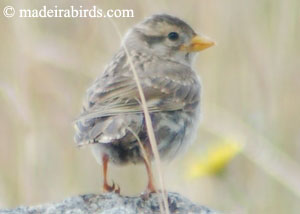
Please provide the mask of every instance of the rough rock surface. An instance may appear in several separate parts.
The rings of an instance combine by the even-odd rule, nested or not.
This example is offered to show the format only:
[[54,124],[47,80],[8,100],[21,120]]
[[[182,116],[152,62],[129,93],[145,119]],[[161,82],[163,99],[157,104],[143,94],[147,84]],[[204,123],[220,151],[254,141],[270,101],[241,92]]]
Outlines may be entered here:
[[[113,193],[106,194],[99,195],[91,194],[72,197],[60,202],[28,207],[19,207],[15,209],[0,209],[0,214],[101,214],[146,214],[156,214],[160,213],[158,194],[151,194],[148,199],[144,199],[141,197],[133,197],[123,196]],[[168,193],[169,209],[170,213],[183,214],[215,214],[217,213],[203,206],[197,205],[177,193]]]

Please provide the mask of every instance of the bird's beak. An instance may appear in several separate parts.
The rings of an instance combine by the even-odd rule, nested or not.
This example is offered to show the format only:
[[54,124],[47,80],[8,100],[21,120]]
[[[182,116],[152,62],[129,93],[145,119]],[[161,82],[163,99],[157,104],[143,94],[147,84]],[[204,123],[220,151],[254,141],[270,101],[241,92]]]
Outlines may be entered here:
[[210,47],[216,44],[215,43],[215,42],[206,37],[202,36],[200,36],[196,35],[191,39],[190,44],[186,45],[182,45],[180,48],[180,50],[190,52],[196,52],[201,51]]

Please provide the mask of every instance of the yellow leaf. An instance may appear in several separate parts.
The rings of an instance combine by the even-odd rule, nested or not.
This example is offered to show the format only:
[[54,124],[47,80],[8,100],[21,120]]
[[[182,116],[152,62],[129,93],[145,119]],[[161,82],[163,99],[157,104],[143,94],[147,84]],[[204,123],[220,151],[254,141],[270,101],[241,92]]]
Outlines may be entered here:
[[223,139],[222,141],[217,144],[217,145],[212,147],[205,153],[200,157],[196,159],[194,159],[188,168],[186,174],[188,178],[196,178],[207,175],[211,175],[216,174],[226,167],[227,164],[241,151],[243,147],[242,143],[232,139]]

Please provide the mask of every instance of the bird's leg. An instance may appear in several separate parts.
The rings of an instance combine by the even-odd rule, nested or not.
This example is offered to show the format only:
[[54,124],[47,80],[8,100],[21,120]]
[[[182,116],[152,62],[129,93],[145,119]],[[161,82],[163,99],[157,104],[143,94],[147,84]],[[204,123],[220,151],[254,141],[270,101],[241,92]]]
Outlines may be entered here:
[[153,181],[153,176],[151,162],[149,162],[149,159],[147,160],[144,159],[144,162],[146,167],[148,178],[148,183],[146,191],[147,192],[151,193],[156,192],[156,191]]
[[120,188],[115,186],[114,181],[112,185],[109,185],[107,181],[107,176],[108,162],[109,158],[107,154],[105,154],[102,156],[103,172],[104,179],[103,184],[103,191],[106,192],[113,192],[113,191],[117,193],[120,193]]
[[147,200],[151,194],[151,193],[155,193],[156,191],[153,180],[153,175],[152,170],[151,163],[148,158],[147,161],[144,157],[144,163],[146,167],[148,178],[148,183],[146,189],[142,194],[141,192],[141,198],[145,200]]
[[147,199],[149,198],[150,194],[156,192],[156,189],[154,185],[153,173],[152,172],[151,158],[152,152],[151,147],[146,145],[147,146],[143,147],[144,150],[143,159],[146,169],[148,177],[148,183],[145,192],[142,193],[141,197],[146,200]]

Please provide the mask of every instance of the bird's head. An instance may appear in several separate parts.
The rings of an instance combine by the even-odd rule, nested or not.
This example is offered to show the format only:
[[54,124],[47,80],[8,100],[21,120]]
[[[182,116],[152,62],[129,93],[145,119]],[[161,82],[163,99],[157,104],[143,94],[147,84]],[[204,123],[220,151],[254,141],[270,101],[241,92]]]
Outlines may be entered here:
[[140,51],[162,57],[166,57],[180,62],[190,64],[192,60],[194,55],[199,51],[203,50],[214,45],[214,42],[207,38],[206,37],[197,35],[193,29],[189,25],[183,21],[175,17],[169,15],[163,14],[157,14],[159,15],[154,15],[146,19],[131,29],[127,34],[124,41],[128,49]]

